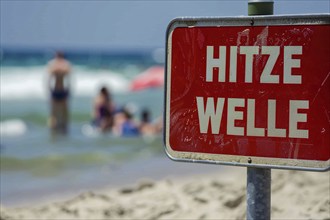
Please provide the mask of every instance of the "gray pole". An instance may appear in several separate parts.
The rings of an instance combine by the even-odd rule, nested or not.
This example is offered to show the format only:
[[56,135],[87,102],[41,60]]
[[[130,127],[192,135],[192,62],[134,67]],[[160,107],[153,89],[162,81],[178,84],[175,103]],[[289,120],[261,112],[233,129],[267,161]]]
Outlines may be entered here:
[[271,200],[271,169],[257,168],[247,168],[247,209],[246,218],[249,220],[270,220]]
[[249,0],[248,3],[248,14],[249,16],[254,15],[273,15],[273,9],[274,1],[272,0]]
[[[247,170],[247,207],[246,218],[249,220],[269,220],[271,216],[271,169],[262,168],[258,168],[248,167]],[[248,16],[263,15],[273,15],[273,0],[248,0]]]

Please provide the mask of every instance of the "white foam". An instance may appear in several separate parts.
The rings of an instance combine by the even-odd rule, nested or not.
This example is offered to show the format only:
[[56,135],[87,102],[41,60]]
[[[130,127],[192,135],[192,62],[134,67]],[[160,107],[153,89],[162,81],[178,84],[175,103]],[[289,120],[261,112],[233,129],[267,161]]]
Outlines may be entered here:
[[81,71],[76,73],[74,77],[74,83],[73,87],[76,95],[79,96],[88,96],[86,97],[94,96],[96,92],[100,89],[101,86],[107,86],[110,90],[111,92],[118,93],[124,92],[128,91],[129,85],[129,80],[124,78],[124,77],[117,73],[115,73],[103,70],[95,71],[94,73],[88,72],[81,70]]
[[13,137],[20,136],[26,133],[27,131],[27,126],[24,121],[23,121],[19,119],[12,119],[8,120],[0,122],[0,136],[2,137],[9,136]]
[[[0,78],[0,97],[2,100],[35,99],[45,99],[48,97],[47,78],[47,72],[45,67],[41,66],[36,66],[32,67],[1,67]],[[96,70],[80,67],[74,67],[72,72],[71,83],[71,93],[75,96],[84,96],[93,97],[101,86],[107,86],[114,93],[120,93],[128,91],[129,85],[129,80],[119,73],[116,73],[109,70]]]
[[38,98],[45,98],[46,96],[45,76],[43,73],[45,72],[45,68],[39,67],[28,67],[24,68],[20,67],[1,67],[0,84],[0,99],[15,99]]
[[100,130],[99,130],[95,127],[89,124],[84,124],[81,129],[83,135],[85,135],[85,136],[94,138],[95,137],[99,137],[101,134]]

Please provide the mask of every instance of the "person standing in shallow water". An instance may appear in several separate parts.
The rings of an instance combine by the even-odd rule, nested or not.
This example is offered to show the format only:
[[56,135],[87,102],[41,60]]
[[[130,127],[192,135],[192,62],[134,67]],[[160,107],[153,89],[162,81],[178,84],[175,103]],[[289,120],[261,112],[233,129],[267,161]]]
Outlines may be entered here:
[[108,89],[104,86],[100,89],[98,96],[94,99],[93,114],[93,118],[94,118],[93,122],[94,126],[98,127],[102,132],[105,132],[110,131],[112,126],[113,126],[113,120],[115,108],[114,104],[112,100],[111,94]]
[[48,71],[49,77],[48,84],[50,92],[51,100],[51,105],[50,103],[51,110],[49,120],[48,122],[49,126],[53,132],[65,134],[67,133],[68,125],[69,112],[68,108],[69,86],[69,75],[71,70],[71,66],[69,62],[64,58],[64,54],[61,52],[57,52],[54,58],[48,64]]

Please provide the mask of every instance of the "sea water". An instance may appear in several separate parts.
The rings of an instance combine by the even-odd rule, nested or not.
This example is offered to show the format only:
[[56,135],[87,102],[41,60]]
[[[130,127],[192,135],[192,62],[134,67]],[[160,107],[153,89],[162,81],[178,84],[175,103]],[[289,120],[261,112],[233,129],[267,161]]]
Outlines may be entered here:
[[[153,120],[163,115],[163,88],[152,88],[134,92],[130,91],[130,85],[135,76],[154,65],[164,65],[163,59],[153,57],[155,51],[114,52],[108,53],[86,52],[67,52],[67,58],[72,64],[70,97],[69,101],[70,119],[68,135],[62,136],[53,136],[46,125],[50,110],[49,101],[49,93],[47,87],[47,70],[46,65],[52,54],[48,51],[1,51],[0,94],[1,101],[0,110],[0,157],[1,161],[0,172],[0,186],[1,204],[8,205],[40,198],[46,197],[51,193],[64,193],[95,186],[108,184],[119,176],[121,167],[151,159],[163,154],[162,139],[161,135],[150,137],[116,137],[111,134],[102,134],[89,131],[93,100],[101,86],[107,86],[111,92],[116,106],[130,105],[134,113],[135,120],[139,120],[141,110],[146,108],[150,110]],[[117,184],[123,184],[119,180]]]

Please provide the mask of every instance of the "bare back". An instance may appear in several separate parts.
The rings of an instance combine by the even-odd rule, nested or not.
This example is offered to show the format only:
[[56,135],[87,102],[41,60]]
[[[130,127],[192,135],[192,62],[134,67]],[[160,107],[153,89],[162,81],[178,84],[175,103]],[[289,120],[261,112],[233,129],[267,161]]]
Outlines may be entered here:
[[67,129],[68,119],[69,115],[68,114],[68,109],[67,100],[69,92],[69,79],[68,77],[71,70],[70,63],[64,59],[61,54],[57,54],[53,60],[48,63],[48,75],[49,73],[48,85],[50,90],[51,100],[51,111],[49,121],[49,125],[52,129],[54,131],[62,133],[66,133]]
[[51,78],[50,76],[51,80],[53,77],[54,81],[54,85],[52,85],[53,89],[56,90],[64,90],[65,88],[65,82],[64,84],[65,79],[69,74],[71,69],[70,65],[66,60],[57,58],[49,62],[49,71]]

